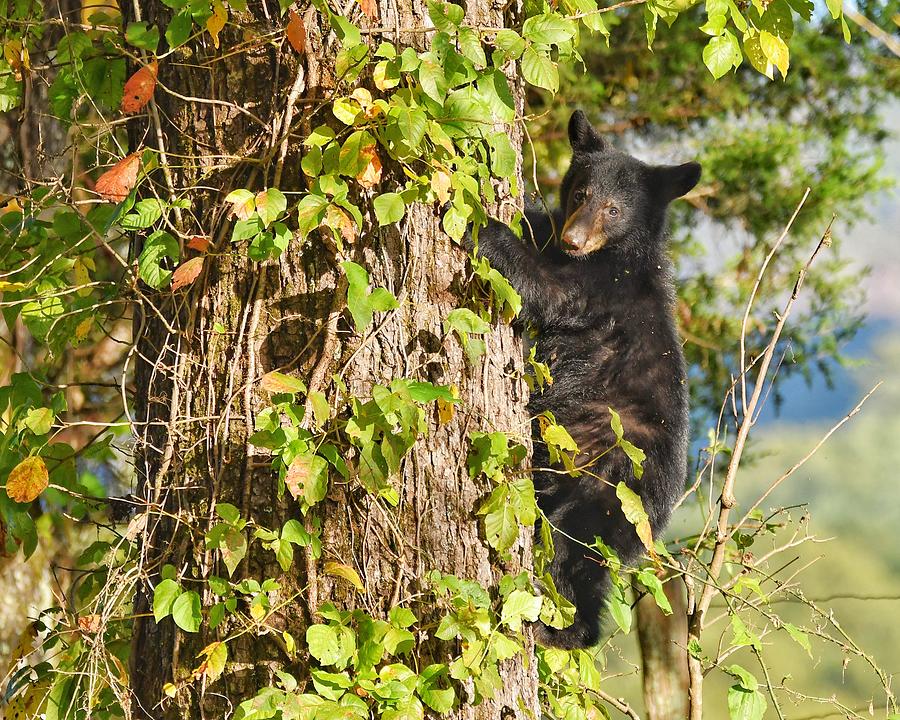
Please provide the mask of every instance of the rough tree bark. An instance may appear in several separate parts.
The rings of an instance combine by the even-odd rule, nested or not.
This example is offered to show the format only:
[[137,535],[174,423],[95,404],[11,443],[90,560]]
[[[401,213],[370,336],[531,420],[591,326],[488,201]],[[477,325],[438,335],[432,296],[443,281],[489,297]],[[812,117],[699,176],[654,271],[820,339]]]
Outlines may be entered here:
[[[305,678],[305,658],[289,658],[277,631],[286,630],[299,639],[324,600],[348,609],[360,605],[376,616],[422,592],[424,575],[433,568],[490,585],[504,572],[530,566],[530,538],[525,531],[505,564],[489,552],[472,509],[488,488],[466,474],[467,432],[478,429],[503,429],[528,438],[520,344],[508,326],[498,325],[487,339],[487,353],[472,367],[454,337],[444,335],[441,322],[456,305],[467,276],[465,254],[441,232],[434,207],[411,206],[401,226],[358,238],[343,256],[368,267],[373,283],[395,293],[401,307],[376,321],[362,345],[344,311],[346,289],[333,247],[314,235],[305,245],[296,239],[278,261],[257,264],[231,245],[222,198],[232,188],[300,190],[299,139],[313,125],[328,121],[330,111],[309,115],[333,94],[336,41],[312,9],[298,8],[308,31],[307,53],[299,59],[287,44],[272,45],[272,34],[281,41],[278,6],[251,3],[249,13],[233,13],[216,52],[205,35],[192,44],[193,57],[179,51],[160,65],[156,107],[131,129],[132,144],[164,148],[171,168],[171,182],[159,173],[158,194],[190,197],[193,207],[181,217],[183,234],[210,234],[214,248],[200,277],[186,294],[145,294],[136,323],[135,381],[140,401],[134,412],[141,436],[137,447],[138,493],[151,507],[141,555],[149,586],[138,595],[132,653],[132,679],[137,717],[170,718],[227,717],[238,702],[273,681],[279,668]],[[204,628],[197,634],[180,633],[170,618],[156,624],[148,613],[160,566],[171,562],[188,582],[226,573],[202,544],[213,519],[213,503],[230,502],[263,527],[276,528],[299,513],[291,497],[278,498],[270,458],[248,444],[256,413],[268,403],[257,382],[264,373],[275,369],[296,375],[332,399],[331,375],[339,371],[353,395],[369,398],[372,384],[407,377],[458,386],[464,404],[447,425],[429,416],[429,433],[412,450],[395,482],[401,498],[397,509],[375,500],[355,484],[332,483],[328,498],[313,510],[323,525],[323,556],[317,563],[297,550],[291,571],[283,573],[269,551],[252,550],[234,577],[277,578],[282,586],[272,604],[282,608],[268,620],[269,634],[250,632],[229,642],[229,664],[223,677],[208,687],[185,683],[202,648],[222,635]],[[462,704],[449,718],[538,717],[536,664],[531,646],[529,662],[507,661],[500,696],[475,708]],[[380,16],[385,27],[422,26],[425,2],[381,0]],[[356,568],[367,589],[364,595],[321,571],[325,560],[336,560]],[[160,0],[144,0],[125,11],[164,28],[172,13]],[[504,10],[481,1],[467,3],[470,22],[502,26]],[[391,39],[424,47],[428,38],[420,33]],[[173,700],[164,701],[163,685],[171,681],[181,688]],[[283,166],[279,160],[284,142],[288,151]]]

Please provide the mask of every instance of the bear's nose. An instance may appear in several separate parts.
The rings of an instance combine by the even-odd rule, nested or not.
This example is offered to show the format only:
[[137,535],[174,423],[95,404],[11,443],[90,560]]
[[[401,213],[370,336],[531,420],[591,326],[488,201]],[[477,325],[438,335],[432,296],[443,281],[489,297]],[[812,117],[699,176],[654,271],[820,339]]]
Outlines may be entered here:
[[583,237],[580,236],[573,233],[565,233],[562,239],[564,244],[568,247],[572,249],[579,249],[583,244]]

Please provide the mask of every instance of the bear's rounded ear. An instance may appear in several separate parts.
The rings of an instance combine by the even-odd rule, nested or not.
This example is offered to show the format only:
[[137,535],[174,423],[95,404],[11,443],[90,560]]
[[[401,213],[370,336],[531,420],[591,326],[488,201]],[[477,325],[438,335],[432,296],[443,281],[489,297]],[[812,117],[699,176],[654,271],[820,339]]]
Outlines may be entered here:
[[701,174],[701,165],[693,161],[679,165],[669,166],[658,166],[654,168],[654,179],[658,191],[665,202],[669,202],[690,192],[699,181]]
[[571,146],[574,151],[579,152],[601,152],[606,149],[606,143],[603,139],[594,129],[583,112],[580,110],[576,110],[571,117],[568,126],[568,133]]

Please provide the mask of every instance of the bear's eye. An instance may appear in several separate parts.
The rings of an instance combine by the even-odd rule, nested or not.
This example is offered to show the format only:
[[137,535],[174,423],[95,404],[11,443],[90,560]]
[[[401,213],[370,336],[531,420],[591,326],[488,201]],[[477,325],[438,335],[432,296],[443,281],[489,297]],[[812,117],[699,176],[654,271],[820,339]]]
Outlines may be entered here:
[[614,206],[607,208],[608,215],[611,217],[616,217],[618,216],[620,212],[618,208]]
[[582,205],[585,200],[586,196],[586,192],[582,187],[576,191],[574,195],[573,200],[576,206]]

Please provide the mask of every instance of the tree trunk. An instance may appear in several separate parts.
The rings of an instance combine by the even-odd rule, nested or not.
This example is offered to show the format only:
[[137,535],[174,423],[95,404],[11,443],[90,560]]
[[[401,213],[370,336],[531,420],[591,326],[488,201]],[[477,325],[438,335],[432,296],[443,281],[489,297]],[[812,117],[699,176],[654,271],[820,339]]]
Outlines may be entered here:
[[[160,173],[158,195],[190,197],[193,206],[181,216],[183,236],[211,235],[213,243],[202,274],[186,292],[145,293],[136,322],[136,422],[144,423],[136,451],[140,495],[150,506],[141,559],[146,584],[138,599],[132,650],[132,679],[137,717],[168,718],[229,717],[237,703],[276,681],[276,672],[286,669],[306,685],[309,665],[301,638],[324,601],[382,618],[394,604],[410,605],[424,591],[426,574],[434,568],[493,588],[501,574],[531,567],[531,537],[526,530],[503,562],[490,553],[473,510],[488,489],[486,481],[469,479],[466,466],[469,431],[498,428],[528,438],[521,347],[508,325],[498,324],[487,338],[487,353],[473,367],[454,336],[444,334],[441,323],[458,302],[467,279],[465,253],[442,233],[434,207],[411,206],[401,225],[358,238],[340,256],[315,232],[305,244],[296,238],[276,262],[252,263],[242,245],[232,245],[223,197],[233,188],[302,190],[298,141],[313,125],[328,121],[328,108],[311,121],[309,112],[334,94],[335,38],[313,10],[300,10],[308,34],[306,55],[257,39],[280,28],[279,9],[251,4],[251,10],[221,32],[222,47],[214,52],[206,34],[193,43],[190,59],[181,50],[160,64],[156,101],[146,125],[131,127],[132,150],[164,140],[171,180]],[[276,578],[281,588],[270,596],[273,611],[257,629],[241,634],[226,625],[184,634],[169,617],[157,624],[152,617],[152,589],[164,564],[175,566],[182,584],[200,590],[209,575],[227,576],[219,558],[204,546],[204,535],[214,523],[214,504],[231,503],[256,525],[276,529],[301,513],[289,493],[280,498],[270,455],[248,443],[258,412],[270,402],[258,385],[262,375],[275,369],[296,376],[342,410],[332,377],[339,372],[351,396],[368,399],[374,385],[403,377],[456,386],[463,401],[453,419],[442,425],[430,410],[427,437],[419,438],[393,482],[400,499],[396,509],[365,492],[355,480],[342,484],[332,479],[329,494],[303,522],[321,521],[323,550],[319,561],[297,549],[290,571],[282,572],[272,553],[255,541],[231,580]],[[504,688],[494,700],[473,707],[463,699],[447,718],[538,717],[536,663],[529,645],[527,663],[518,658],[504,663]],[[387,287],[399,300],[400,308],[377,318],[362,340],[345,313],[346,285],[338,261],[349,258],[369,269],[373,286]],[[211,684],[190,682],[202,648],[229,635],[229,661],[223,676]],[[390,27],[422,25],[424,2],[382,0],[379,17]],[[365,594],[323,570],[328,560],[352,567],[362,579]],[[474,23],[502,25],[502,13],[470,1],[467,18]],[[165,27],[171,12],[158,0],[141,5],[142,20]],[[289,126],[294,130],[283,166],[278,158]],[[299,654],[286,649],[282,630],[298,639]],[[427,43],[425,35],[392,41]],[[163,686],[175,685],[174,699],[166,699]],[[447,659],[419,657],[420,666]]]
[[637,627],[643,666],[643,690],[647,720],[684,720],[688,713],[688,672],[686,647],[687,641],[687,617],[685,591],[682,579],[676,578],[665,583],[663,587],[673,610],[672,615],[665,615],[658,607],[652,596],[645,595],[637,605]]

